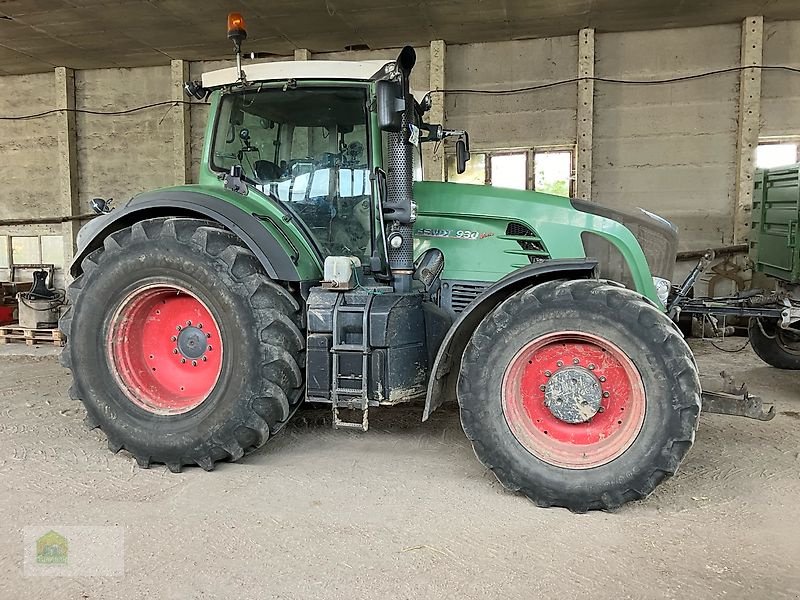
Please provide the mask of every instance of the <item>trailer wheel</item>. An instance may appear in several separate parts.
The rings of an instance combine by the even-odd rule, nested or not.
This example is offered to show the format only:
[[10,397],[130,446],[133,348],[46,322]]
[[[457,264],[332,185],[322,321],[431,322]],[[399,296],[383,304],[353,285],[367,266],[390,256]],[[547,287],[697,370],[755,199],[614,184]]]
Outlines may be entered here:
[[755,353],[766,363],[779,369],[796,370],[800,369],[800,336],[780,328],[775,320],[751,318],[748,327],[748,337]]
[[500,304],[477,328],[464,353],[457,387],[463,427],[479,458],[508,489],[521,492],[542,506],[561,506],[579,513],[593,509],[612,509],[648,495],[663,480],[674,474],[693,442],[700,409],[700,385],[692,353],[673,323],[648,301],[631,291],[594,280],[548,282],[520,292]]
[[68,288],[72,304],[59,324],[68,339],[61,360],[73,372],[71,395],[85,404],[87,425],[104,430],[111,451],[128,450],[142,467],[164,462],[175,473],[187,464],[196,464],[209,471],[217,460],[236,460],[264,443],[286,423],[301,399],[304,339],[299,328],[299,305],[289,292],[268,278],[254,256],[233,234],[209,222],[182,218],[162,218],[144,221],[110,235],[101,247],[82,260],[83,273]]

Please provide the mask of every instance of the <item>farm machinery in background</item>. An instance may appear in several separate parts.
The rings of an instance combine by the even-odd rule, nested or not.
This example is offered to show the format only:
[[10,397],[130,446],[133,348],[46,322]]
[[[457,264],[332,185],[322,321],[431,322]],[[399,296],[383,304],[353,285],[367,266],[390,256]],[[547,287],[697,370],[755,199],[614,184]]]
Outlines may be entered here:
[[749,341],[755,353],[769,365],[782,369],[800,370],[800,249],[797,238],[800,215],[800,164],[782,167],[758,170],[755,181],[749,249],[749,258],[755,272],[766,276],[774,283],[773,290],[751,289],[720,297],[691,297],[691,291],[695,282],[714,258],[713,252],[705,253],[670,299],[667,308],[668,314],[676,320],[682,315],[696,315],[700,318],[712,317],[712,327],[716,327],[717,317],[736,317],[748,320],[747,331]]

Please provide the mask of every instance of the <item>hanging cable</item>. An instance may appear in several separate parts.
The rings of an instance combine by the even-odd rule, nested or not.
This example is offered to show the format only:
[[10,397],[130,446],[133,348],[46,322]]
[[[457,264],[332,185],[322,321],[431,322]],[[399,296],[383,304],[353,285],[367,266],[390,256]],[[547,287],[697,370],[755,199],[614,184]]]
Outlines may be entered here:
[[[736,73],[750,69],[756,69],[764,71],[779,71],[800,74],[800,68],[783,65],[750,65],[725,68],[687,75],[658,79],[623,79],[593,76],[577,77],[524,87],[495,90],[464,88],[434,90],[430,93],[444,93],[454,95],[509,95],[539,91],[555,87],[589,81],[612,84],[625,85],[661,85],[695,80],[725,74]],[[178,100],[168,100],[117,111],[102,111],[87,109],[53,109],[33,114],[14,116],[0,116],[0,121],[28,120],[40,118],[62,112],[103,116],[115,116],[129,114],[162,106],[195,105],[209,105],[209,102],[197,102]]]
[[578,77],[524,87],[499,90],[473,89],[468,88],[432,90],[436,92],[442,92],[447,94],[464,95],[469,94],[492,95],[507,95],[531,92],[547,89],[559,86],[589,81],[612,84],[629,85],[658,85],[676,83],[695,80],[724,74],[737,73],[749,69],[756,69],[764,71],[782,71],[796,74],[800,74],[800,68],[781,65],[753,65],[732,67],[692,74],[661,79],[623,79],[593,76]]
[[102,111],[87,109],[54,109],[32,114],[17,116],[0,116],[0,120],[27,120],[40,118],[62,112],[70,112],[78,114],[85,114],[105,116],[124,115],[162,106],[171,105],[171,107],[182,105],[208,105],[211,103],[205,102],[195,102],[180,100],[169,100],[143,105],[128,109],[115,111]]

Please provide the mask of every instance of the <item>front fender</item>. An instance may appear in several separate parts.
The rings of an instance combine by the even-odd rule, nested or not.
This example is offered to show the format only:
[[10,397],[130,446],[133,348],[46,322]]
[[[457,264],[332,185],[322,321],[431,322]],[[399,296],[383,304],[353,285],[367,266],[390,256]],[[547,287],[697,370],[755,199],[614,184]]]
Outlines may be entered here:
[[135,196],[124,206],[94,219],[81,229],[78,236],[78,250],[71,266],[71,273],[75,276],[80,273],[80,264],[84,257],[102,244],[102,240],[113,232],[145,219],[164,216],[192,216],[217,222],[236,234],[254,254],[272,279],[286,281],[300,281],[312,278],[307,274],[319,270],[319,258],[312,256],[303,245],[293,242],[291,238],[271,216],[246,211],[221,198],[195,190],[175,188],[150,192]]
[[514,271],[488,288],[463,311],[447,332],[438,351],[431,370],[423,416],[423,422],[449,397],[454,397],[458,371],[452,368],[458,366],[462,355],[468,341],[480,321],[501,302],[517,291],[543,282],[561,278],[568,279],[590,278],[594,276],[598,261],[591,259],[561,259],[532,264]]

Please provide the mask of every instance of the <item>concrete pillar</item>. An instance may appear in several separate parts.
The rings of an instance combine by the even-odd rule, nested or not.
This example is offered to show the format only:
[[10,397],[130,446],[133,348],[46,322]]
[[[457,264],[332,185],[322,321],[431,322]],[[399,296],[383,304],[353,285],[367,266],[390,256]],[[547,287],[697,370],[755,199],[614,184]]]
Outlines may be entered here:
[[[577,95],[577,130],[576,177],[575,194],[578,199],[590,200],[592,195],[592,164],[594,80],[582,80],[578,82]],[[578,35],[578,76],[583,78],[594,77],[595,51],[595,29],[581,29]]]
[[171,60],[171,99],[178,102],[171,110],[173,135],[173,162],[174,181],[176,185],[182,185],[190,182],[191,178],[190,114],[189,105],[185,103],[188,99],[184,92],[184,84],[189,78],[189,62],[182,60]]
[[[744,68],[740,73],[739,117],[738,121],[737,142],[736,194],[734,207],[733,244],[746,243],[750,231],[755,165],[755,155],[760,132],[761,80],[761,70],[757,68]],[[746,67],[763,64],[763,16],[747,17],[742,23],[741,66]]]
[[307,60],[311,60],[311,52],[307,49],[296,49],[294,52],[294,60],[298,61]]
[[[445,90],[445,69],[446,45],[443,40],[435,40],[430,42],[430,74],[429,87],[432,94],[432,107],[426,117],[427,121],[431,123],[445,125],[445,93],[439,90]],[[423,169],[426,180],[437,181],[445,181],[446,175],[446,168],[444,148],[444,144],[432,142],[423,145]]]
[[[57,134],[58,152],[58,215],[75,216],[81,214],[78,193],[76,115],[75,114],[75,85],[74,70],[58,66],[55,70],[55,87],[54,92],[55,108],[60,109],[55,115],[55,126]],[[77,233],[80,226],[79,221],[65,221],[62,226],[62,232],[64,248],[64,263],[65,269],[70,264],[75,253]]]

